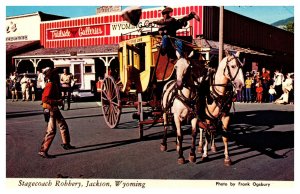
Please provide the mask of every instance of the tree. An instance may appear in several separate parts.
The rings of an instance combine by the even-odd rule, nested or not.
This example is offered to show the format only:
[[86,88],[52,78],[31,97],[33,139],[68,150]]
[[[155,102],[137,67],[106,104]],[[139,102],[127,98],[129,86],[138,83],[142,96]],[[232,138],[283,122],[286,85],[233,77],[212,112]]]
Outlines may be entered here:
[[289,21],[284,27],[283,25],[283,29],[288,31],[294,33],[294,21]]

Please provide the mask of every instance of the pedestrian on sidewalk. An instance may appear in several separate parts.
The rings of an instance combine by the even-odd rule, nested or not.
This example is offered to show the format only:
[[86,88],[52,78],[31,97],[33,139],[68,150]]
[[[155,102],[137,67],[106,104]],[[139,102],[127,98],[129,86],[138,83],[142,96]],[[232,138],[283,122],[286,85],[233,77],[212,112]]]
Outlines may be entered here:
[[67,73],[67,69],[65,67],[63,70],[63,74],[61,75],[60,80],[62,94],[63,104],[61,109],[64,110],[65,103],[65,99],[67,99],[67,102],[68,108],[66,109],[70,110],[70,106],[71,92],[71,84],[73,77],[71,77],[71,75]]
[[276,90],[275,90],[273,85],[270,85],[269,94],[269,101],[270,103],[274,102],[275,97],[276,93]]
[[45,115],[45,119],[47,123],[46,134],[44,138],[39,152],[38,153],[41,157],[46,158],[53,158],[53,156],[49,155],[48,152],[52,142],[56,134],[56,124],[58,124],[61,135],[63,143],[61,145],[65,150],[74,149],[75,147],[70,144],[70,138],[69,129],[67,124],[58,107],[62,105],[62,102],[60,90],[60,80],[57,69],[49,69],[45,74],[45,78],[49,80],[45,87],[42,95],[42,99],[43,107]]

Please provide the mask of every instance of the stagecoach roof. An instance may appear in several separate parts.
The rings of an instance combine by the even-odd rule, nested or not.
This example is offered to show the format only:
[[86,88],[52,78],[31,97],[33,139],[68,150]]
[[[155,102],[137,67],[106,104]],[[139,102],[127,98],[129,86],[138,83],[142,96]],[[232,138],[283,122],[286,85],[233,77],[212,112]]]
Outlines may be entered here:
[[[268,56],[273,56],[262,52],[256,51],[252,49],[248,48],[245,48],[228,44],[224,43],[224,50],[232,51],[234,52],[238,52],[255,55]],[[198,47],[205,48],[209,48],[213,50],[216,50],[217,53],[219,49],[219,43],[218,41],[208,40],[201,38],[197,38],[199,39],[195,39],[195,43]]]
[[112,44],[110,45],[101,45],[91,46],[73,47],[53,48],[42,48],[35,50],[23,53],[13,57],[14,58],[27,58],[31,57],[33,58],[54,57],[61,57],[82,56],[95,56],[107,54],[117,54],[118,50],[118,44]]

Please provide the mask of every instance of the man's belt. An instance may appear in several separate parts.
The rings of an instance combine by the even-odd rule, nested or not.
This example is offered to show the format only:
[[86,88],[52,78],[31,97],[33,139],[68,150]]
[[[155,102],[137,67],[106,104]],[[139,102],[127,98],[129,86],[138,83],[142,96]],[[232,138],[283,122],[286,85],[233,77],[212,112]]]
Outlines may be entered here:
[[64,87],[70,87],[70,84],[67,84],[65,83],[60,86]]

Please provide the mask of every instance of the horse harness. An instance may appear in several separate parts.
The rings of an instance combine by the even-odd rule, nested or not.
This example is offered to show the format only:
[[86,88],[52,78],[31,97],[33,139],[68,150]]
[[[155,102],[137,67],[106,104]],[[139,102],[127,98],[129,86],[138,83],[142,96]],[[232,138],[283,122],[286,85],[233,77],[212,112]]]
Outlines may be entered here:
[[[201,83],[194,77],[192,73],[195,67],[198,67],[195,65],[190,65],[187,70],[187,72],[184,77],[183,80],[183,87],[188,89],[191,91],[188,97],[185,96],[182,92],[182,90],[178,89],[177,84],[174,84],[174,85],[167,97],[168,100],[170,96],[170,99],[167,104],[165,108],[164,107],[163,112],[167,112],[169,111],[175,99],[179,100],[187,109],[188,111],[188,117],[191,118],[197,118],[197,114],[198,108],[197,103],[199,99],[199,96],[197,91],[199,86]],[[205,66],[202,68],[200,68],[200,73],[198,74],[202,76],[202,80],[206,80],[209,76],[209,72],[212,70],[209,67]],[[171,82],[167,87],[166,91],[170,88],[173,82]],[[164,93],[162,95],[164,96],[165,91]],[[195,83],[196,81],[197,85]]]
[[[200,124],[202,128],[207,129],[208,133],[215,132],[219,125],[222,123],[221,120],[222,117],[228,115],[229,112],[233,104],[234,107],[235,90],[235,86],[233,82],[236,78],[241,67],[240,65],[238,67],[237,73],[233,76],[232,75],[228,64],[228,60],[227,58],[226,68],[224,68],[224,72],[225,74],[225,69],[227,69],[231,81],[226,84],[217,84],[213,83],[214,78],[215,74],[211,75],[210,78],[210,83],[211,89],[209,94],[206,99],[207,103],[208,104],[212,104],[215,101],[216,105],[220,110],[217,116],[212,115],[212,114],[209,110],[207,104],[206,106],[206,111],[208,115],[205,114],[205,119],[212,121],[212,125],[209,125],[209,126],[200,120]],[[218,86],[225,87],[225,94],[221,95],[215,90],[215,86]],[[234,56],[233,60],[234,59],[238,60],[235,56]],[[241,64],[239,60],[239,64]]]

